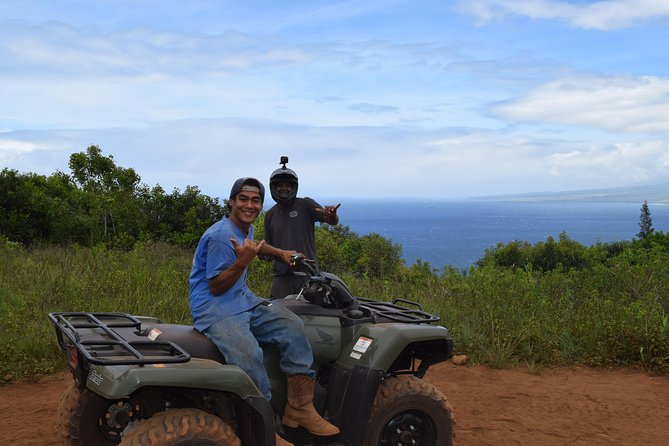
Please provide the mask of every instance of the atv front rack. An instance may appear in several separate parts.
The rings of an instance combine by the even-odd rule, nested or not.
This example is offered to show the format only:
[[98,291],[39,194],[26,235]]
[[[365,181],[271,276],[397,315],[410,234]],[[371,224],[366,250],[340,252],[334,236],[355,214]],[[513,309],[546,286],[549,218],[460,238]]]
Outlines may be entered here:
[[[440,318],[424,311],[421,305],[415,302],[403,299],[395,299],[392,303],[357,297],[357,300],[360,306],[369,309],[377,319],[382,318],[397,322],[408,323],[433,323],[438,322]],[[400,303],[416,307],[412,308],[402,305],[397,305]]]
[[133,316],[123,313],[58,312],[47,315],[55,326],[58,342],[61,349],[67,353],[73,348],[90,363],[100,365],[135,365],[165,363],[183,363],[189,361],[191,356],[177,345],[172,342],[159,340],[152,341],[145,336],[140,335],[141,327],[141,321]]

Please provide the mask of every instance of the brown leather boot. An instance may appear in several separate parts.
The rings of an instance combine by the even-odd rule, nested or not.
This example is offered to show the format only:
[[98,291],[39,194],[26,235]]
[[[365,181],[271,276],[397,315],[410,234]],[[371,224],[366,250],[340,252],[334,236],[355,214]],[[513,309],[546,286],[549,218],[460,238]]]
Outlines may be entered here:
[[330,436],[338,434],[340,430],[320,416],[313,405],[314,380],[304,375],[288,375],[288,402],[286,406],[282,420],[284,425],[292,428],[303,427],[313,434],[319,436]]
[[280,435],[276,434],[275,435],[275,442],[276,446],[294,446],[293,443],[291,443],[281,437]]

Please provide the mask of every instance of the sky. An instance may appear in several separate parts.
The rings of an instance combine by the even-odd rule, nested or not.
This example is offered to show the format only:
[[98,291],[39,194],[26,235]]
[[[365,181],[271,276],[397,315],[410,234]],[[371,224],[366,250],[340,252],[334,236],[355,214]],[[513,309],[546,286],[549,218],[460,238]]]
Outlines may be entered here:
[[95,144],[119,166],[134,168],[145,184],[170,191],[196,185],[207,196],[226,198],[234,179],[252,175],[266,183],[284,154],[299,177],[299,196],[432,199],[632,186],[669,183],[669,0],[386,0],[348,1],[104,0],[1,0],[0,5],[0,167],[45,175],[68,171],[69,156]]

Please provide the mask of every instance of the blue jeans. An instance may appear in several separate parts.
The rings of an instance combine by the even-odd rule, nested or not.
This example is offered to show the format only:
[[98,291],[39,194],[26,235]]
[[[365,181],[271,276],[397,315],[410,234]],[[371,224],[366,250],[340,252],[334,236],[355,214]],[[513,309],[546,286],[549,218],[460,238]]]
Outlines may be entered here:
[[280,369],[287,375],[302,374],[314,379],[315,371],[310,368],[313,362],[313,352],[304,332],[304,324],[300,318],[280,304],[261,304],[245,312],[223,318],[205,330],[204,334],[212,340],[224,356],[228,364],[236,365],[245,371],[267,399],[271,399],[271,390],[269,380],[263,362],[263,353],[260,343],[274,344],[280,348]]

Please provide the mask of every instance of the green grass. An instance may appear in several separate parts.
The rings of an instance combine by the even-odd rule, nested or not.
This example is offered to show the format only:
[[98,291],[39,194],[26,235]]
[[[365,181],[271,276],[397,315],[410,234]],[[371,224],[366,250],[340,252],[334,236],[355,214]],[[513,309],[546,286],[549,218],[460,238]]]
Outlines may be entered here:
[[0,379],[11,380],[16,378],[53,372],[63,367],[61,356],[55,341],[55,333],[46,314],[55,311],[104,311],[154,315],[174,323],[190,323],[188,300],[188,276],[193,255],[181,248],[158,244],[139,248],[130,252],[115,252],[100,248],[57,247],[26,251],[20,249],[4,250],[0,258],[0,345],[4,357],[0,364]]
[[[347,273],[339,273],[355,295],[386,300],[401,298],[417,301],[428,311],[438,315],[454,337],[456,352],[469,355],[474,362],[502,368],[524,363],[535,371],[552,364],[641,365],[650,373],[669,373],[669,263],[662,253],[651,253],[641,262],[623,258],[592,269],[542,272],[525,269],[509,269],[481,266],[463,273],[449,269],[438,275],[423,266],[405,268],[391,277],[366,278]],[[4,355],[0,365],[0,382],[52,373],[65,367],[46,313],[54,311],[117,311],[158,317],[169,323],[191,323],[188,301],[188,279],[193,251],[160,243],[140,246],[129,252],[111,251],[104,248],[50,247],[28,250],[11,243],[0,243],[0,347]],[[252,288],[259,296],[267,296],[270,286],[271,264],[255,261],[248,276]]]

